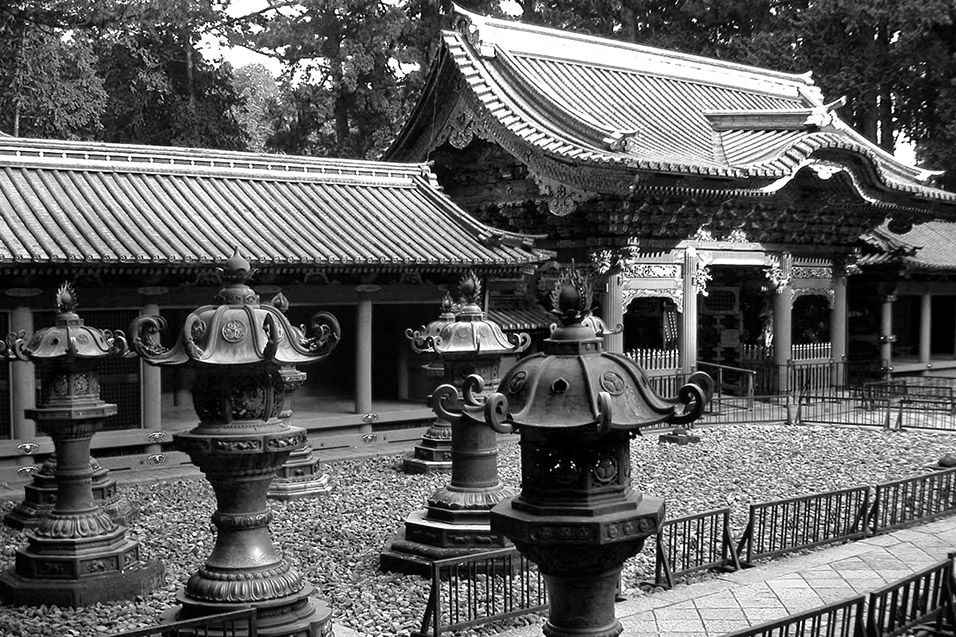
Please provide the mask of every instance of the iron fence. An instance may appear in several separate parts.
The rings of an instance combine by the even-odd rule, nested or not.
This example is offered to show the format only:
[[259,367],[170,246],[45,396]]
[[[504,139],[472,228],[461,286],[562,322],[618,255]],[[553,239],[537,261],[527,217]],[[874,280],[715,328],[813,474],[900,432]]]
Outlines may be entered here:
[[902,580],[870,593],[866,625],[866,637],[894,637],[905,634],[914,634],[916,628],[931,625],[936,629],[946,625],[951,633],[956,624],[953,596],[953,559],[947,559],[937,564],[926,568]]
[[866,628],[863,626],[865,597],[861,595],[844,601],[830,604],[817,609],[803,612],[726,634],[725,637],[864,637]]
[[435,561],[432,567],[430,594],[419,631],[412,633],[413,637],[438,637],[444,632],[463,629],[496,620],[547,609],[548,603],[544,580],[534,564],[525,558],[513,546],[481,553]]
[[876,486],[871,515],[872,533],[881,533],[894,528],[920,521],[924,521],[956,511],[956,468],[930,472],[920,476],[880,484]]
[[755,559],[777,555],[799,549],[812,547],[828,543],[863,537],[867,531],[865,523],[869,509],[869,487],[864,486],[750,505],[748,525],[736,549],[745,564],[751,564]]
[[738,571],[740,565],[730,530],[730,508],[723,508],[698,514],[685,516],[665,521],[660,527],[656,537],[655,585],[672,588],[677,577],[699,571],[721,568]]
[[108,637],[248,637],[257,637],[257,609],[250,607],[191,619],[175,621],[114,634]]

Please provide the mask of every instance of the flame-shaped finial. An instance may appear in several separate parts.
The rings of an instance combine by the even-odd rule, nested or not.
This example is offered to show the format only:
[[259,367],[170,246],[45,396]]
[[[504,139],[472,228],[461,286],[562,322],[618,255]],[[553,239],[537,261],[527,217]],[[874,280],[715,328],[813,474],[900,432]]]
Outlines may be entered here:
[[441,314],[448,314],[453,313],[454,306],[454,302],[451,295],[449,291],[446,290],[443,295],[441,302]]
[[460,282],[459,286],[463,304],[466,305],[476,304],[481,294],[481,284],[476,274],[472,269],[465,273]]
[[573,267],[563,271],[556,282],[551,294],[552,311],[565,326],[581,322],[590,314],[592,305],[592,289],[591,284],[587,276]]
[[78,304],[75,290],[71,283],[65,281],[58,289],[55,296],[55,302],[57,310],[61,314],[74,312]]

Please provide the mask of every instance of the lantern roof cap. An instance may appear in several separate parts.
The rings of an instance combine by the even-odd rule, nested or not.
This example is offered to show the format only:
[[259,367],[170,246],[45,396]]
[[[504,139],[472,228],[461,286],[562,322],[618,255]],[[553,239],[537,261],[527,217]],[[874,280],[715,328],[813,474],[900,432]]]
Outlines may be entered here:
[[200,307],[187,317],[180,337],[173,347],[167,349],[158,342],[157,333],[166,327],[163,317],[138,317],[131,326],[134,348],[149,364],[159,365],[223,366],[252,365],[291,366],[316,362],[326,358],[340,341],[340,326],[333,315],[320,311],[312,317],[309,328],[292,326],[281,308],[288,308],[288,302],[281,293],[274,298],[275,305],[261,303],[259,296],[246,283],[255,272],[237,251],[219,268],[224,284],[216,298],[220,304]]
[[36,363],[53,362],[71,359],[90,360],[101,359],[125,354],[129,349],[123,332],[100,329],[86,325],[83,319],[75,311],[78,304],[77,295],[72,284],[66,281],[57,290],[55,297],[55,304],[57,311],[53,326],[37,330],[29,339],[25,332],[10,334],[0,346],[0,352],[11,358],[16,358]]
[[678,424],[691,422],[700,416],[706,403],[707,378],[704,374],[682,387],[677,398],[664,398],[653,389],[645,371],[631,359],[619,354],[605,352],[602,339],[586,321],[590,314],[592,294],[590,282],[583,273],[572,268],[559,278],[551,295],[554,311],[560,323],[543,343],[541,352],[518,361],[503,377],[499,390],[508,407],[499,414],[502,421],[519,428],[526,426],[548,428],[598,426],[602,428],[638,430],[642,427],[663,422]]

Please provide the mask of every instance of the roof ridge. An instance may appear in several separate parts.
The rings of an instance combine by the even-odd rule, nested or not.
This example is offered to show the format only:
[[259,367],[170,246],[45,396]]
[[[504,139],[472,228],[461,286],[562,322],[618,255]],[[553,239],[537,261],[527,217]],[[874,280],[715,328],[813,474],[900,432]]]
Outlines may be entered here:
[[[497,44],[494,35],[504,35],[508,33],[521,34],[515,42],[530,48],[533,39],[526,36],[535,35],[559,40],[566,50],[571,43],[602,46],[655,57],[676,67],[685,67],[697,71],[709,69],[719,70],[727,74],[745,76],[766,82],[788,85],[795,90],[811,94],[814,98],[822,100],[822,94],[813,81],[811,70],[800,74],[783,72],[765,68],[690,54],[602,37],[496,18],[468,11],[457,4],[453,4],[453,13],[463,16],[473,24],[482,43]],[[613,63],[614,68],[626,68]]]
[[133,166],[147,166],[154,170],[170,168],[258,171],[310,175],[364,176],[408,179],[429,174],[431,169],[424,163],[399,163],[369,160],[347,159],[273,154],[186,147],[156,146],[2,136],[0,140],[0,163],[50,162],[61,167],[68,164],[78,168]]

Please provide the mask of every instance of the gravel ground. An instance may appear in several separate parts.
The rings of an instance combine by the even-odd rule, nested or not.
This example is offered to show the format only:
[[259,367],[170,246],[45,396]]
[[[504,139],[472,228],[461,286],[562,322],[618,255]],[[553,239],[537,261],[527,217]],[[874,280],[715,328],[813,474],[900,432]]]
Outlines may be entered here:
[[[732,506],[735,537],[740,537],[749,504],[914,476],[956,447],[956,435],[930,432],[877,430],[842,427],[763,425],[738,425],[699,429],[701,444],[683,446],[658,444],[656,434],[632,442],[632,479],[638,490],[665,498],[669,517]],[[398,457],[378,457],[326,465],[336,490],[327,497],[273,504],[275,519],[271,528],[276,543],[334,607],[334,622],[370,636],[405,636],[420,623],[427,595],[427,581],[419,577],[380,573],[377,568],[379,553],[410,511],[423,507],[426,496],[449,479],[447,475],[406,475],[394,469]],[[214,509],[213,493],[205,481],[179,481],[124,488],[141,513],[127,531],[141,542],[143,557],[165,563],[167,585],[144,599],[104,604],[74,610],[54,607],[15,607],[0,604],[0,636],[18,637],[105,635],[155,623],[157,614],[169,606],[175,592],[211,551],[214,538],[210,517]],[[644,595],[638,585],[654,576],[651,547],[625,565],[624,590],[627,596]],[[503,445],[499,460],[502,482],[517,486],[520,473],[518,447],[514,442]],[[23,534],[0,525],[0,568],[12,568],[15,549],[26,541]],[[9,511],[14,503],[3,503],[0,514]]]

